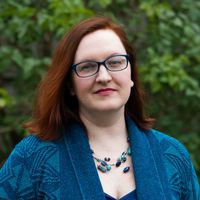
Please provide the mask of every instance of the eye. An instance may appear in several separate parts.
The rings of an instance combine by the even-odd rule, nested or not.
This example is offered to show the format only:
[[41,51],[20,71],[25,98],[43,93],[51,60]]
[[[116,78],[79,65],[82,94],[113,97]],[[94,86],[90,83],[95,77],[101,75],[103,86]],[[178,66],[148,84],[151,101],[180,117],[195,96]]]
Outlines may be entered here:
[[107,66],[110,68],[112,68],[119,67],[125,63],[125,58],[122,56],[116,56],[109,58],[106,62]]
[[77,70],[80,71],[90,71],[96,69],[97,65],[96,63],[92,62],[84,62],[86,63],[81,63],[77,66]]
[[120,64],[122,62],[119,60],[109,60],[108,63],[109,65],[113,65]]

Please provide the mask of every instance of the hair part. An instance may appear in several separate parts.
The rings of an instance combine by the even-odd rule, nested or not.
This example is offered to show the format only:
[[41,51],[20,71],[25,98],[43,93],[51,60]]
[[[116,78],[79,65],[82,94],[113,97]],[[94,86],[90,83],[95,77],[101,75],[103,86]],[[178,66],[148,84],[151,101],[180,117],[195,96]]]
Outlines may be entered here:
[[77,98],[72,93],[72,88],[71,65],[73,64],[75,55],[80,42],[84,36],[95,31],[103,29],[109,29],[113,31],[117,34],[125,48],[128,55],[131,67],[131,77],[134,82],[134,87],[131,88],[131,93],[128,101],[125,107],[125,112],[135,121],[139,128],[146,130],[151,128],[154,120],[145,116],[144,109],[144,93],[141,88],[139,83],[138,76],[135,51],[129,42],[123,29],[118,25],[112,22],[109,18],[101,17],[92,17],[77,24],[68,32],[64,36],[58,45],[53,56],[52,62],[46,75],[39,85],[35,104],[34,106],[32,120],[29,122],[25,123],[24,127],[28,129],[31,133],[36,135],[43,139],[49,140],[54,139],[60,136],[62,129],[69,125],[72,122],[77,122],[82,123],[79,114],[79,107]]

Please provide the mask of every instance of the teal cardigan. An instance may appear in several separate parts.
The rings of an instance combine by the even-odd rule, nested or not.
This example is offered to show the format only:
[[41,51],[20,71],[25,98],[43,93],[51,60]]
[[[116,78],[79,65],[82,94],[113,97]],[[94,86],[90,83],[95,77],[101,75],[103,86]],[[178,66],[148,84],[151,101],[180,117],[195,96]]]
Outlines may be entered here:
[[[26,200],[37,199],[43,199],[82,200],[106,200],[91,153],[87,137],[82,127],[78,124],[73,124],[68,127],[60,138],[54,141],[43,141],[35,136],[29,136],[21,141],[15,148],[0,171],[0,199],[13,200],[22,199]],[[134,172],[136,184],[137,200],[199,200],[200,198],[198,181],[188,153],[184,146],[175,139],[155,130],[144,131],[140,130],[132,120],[128,118],[127,123],[131,146]]]

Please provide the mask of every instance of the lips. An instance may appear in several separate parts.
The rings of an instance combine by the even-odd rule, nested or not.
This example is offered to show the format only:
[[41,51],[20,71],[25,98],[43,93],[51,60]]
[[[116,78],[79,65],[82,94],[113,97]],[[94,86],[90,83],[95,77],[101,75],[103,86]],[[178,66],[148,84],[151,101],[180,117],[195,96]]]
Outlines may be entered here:
[[97,94],[109,94],[117,90],[113,89],[114,88],[103,88],[98,90],[94,93]]

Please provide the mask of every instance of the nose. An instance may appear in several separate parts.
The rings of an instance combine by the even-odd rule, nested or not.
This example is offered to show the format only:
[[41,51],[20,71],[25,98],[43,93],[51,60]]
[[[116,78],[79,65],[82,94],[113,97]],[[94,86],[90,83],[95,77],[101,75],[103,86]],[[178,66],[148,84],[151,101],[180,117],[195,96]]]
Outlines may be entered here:
[[104,65],[101,65],[99,68],[99,70],[97,74],[96,80],[97,82],[101,82],[105,83],[110,81],[112,78],[109,72]]

